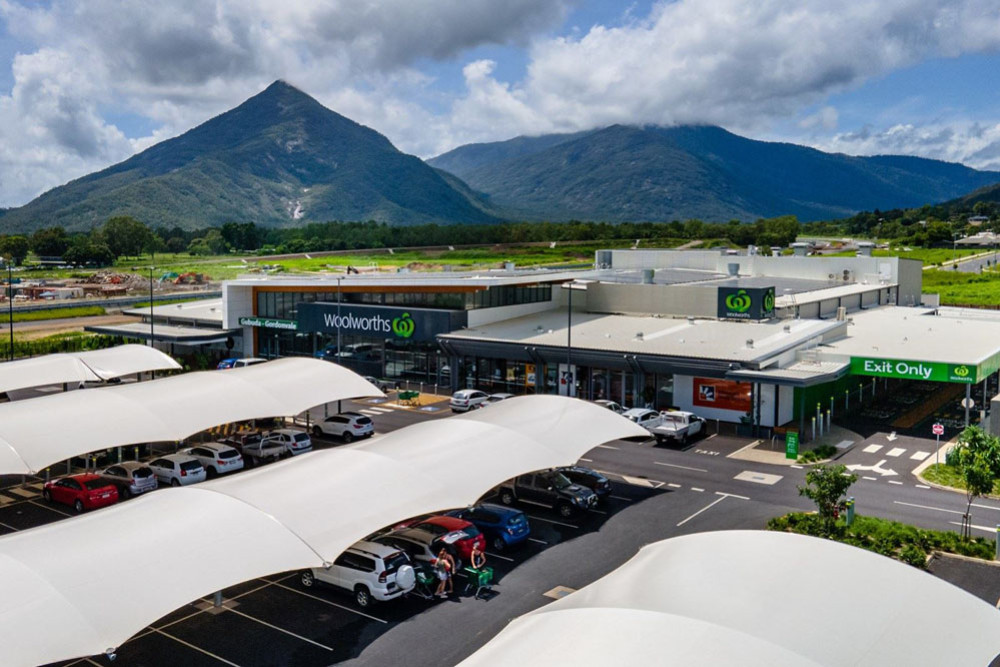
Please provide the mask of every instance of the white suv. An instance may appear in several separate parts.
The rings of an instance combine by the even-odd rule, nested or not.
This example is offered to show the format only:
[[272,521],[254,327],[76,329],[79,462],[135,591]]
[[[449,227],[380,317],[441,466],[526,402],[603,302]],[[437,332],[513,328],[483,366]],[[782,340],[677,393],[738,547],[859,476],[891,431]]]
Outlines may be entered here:
[[191,447],[181,450],[181,453],[194,457],[203,465],[209,478],[213,478],[220,474],[241,470],[244,466],[244,461],[239,451],[234,447],[220,443],[209,443]]
[[313,436],[319,436],[324,434],[341,437],[344,442],[350,442],[356,438],[368,437],[374,434],[374,426],[371,418],[356,412],[346,412],[330,416],[312,426]]
[[294,429],[276,429],[266,434],[262,439],[262,447],[265,447],[276,444],[280,444],[285,447],[288,454],[295,455],[308,452],[312,450],[312,443],[310,437],[306,432]]
[[485,392],[472,389],[463,389],[454,393],[450,400],[450,407],[453,412],[465,412],[479,407],[485,403],[489,397]]
[[314,568],[301,573],[301,584],[306,587],[311,587],[318,581],[352,592],[357,605],[363,608],[370,606],[373,601],[385,601],[400,597],[414,588],[416,576],[410,560],[406,553],[396,548],[367,541],[361,541],[353,545],[337,558],[329,568]]

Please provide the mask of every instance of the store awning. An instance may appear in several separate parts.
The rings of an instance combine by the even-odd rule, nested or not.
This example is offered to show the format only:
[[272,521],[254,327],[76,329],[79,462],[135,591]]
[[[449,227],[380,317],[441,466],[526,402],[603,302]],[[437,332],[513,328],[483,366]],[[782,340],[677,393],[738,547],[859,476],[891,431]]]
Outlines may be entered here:
[[734,370],[727,372],[726,377],[731,380],[783,386],[802,387],[809,387],[834,381],[848,374],[850,370],[848,362],[818,361],[799,361],[785,368],[769,368],[760,370],[746,369]]
[[329,362],[306,358],[285,358],[238,369],[195,372],[145,382],[67,392],[14,403],[0,404],[0,474],[33,474],[59,461],[99,449],[141,443],[178,441],[217,425],[246,420],[295,415],[315,406],[349,398],[384,395],[376,387],[348,369]]
[[120,336],[131,339],[150,340],[180,344],[207,344],[224,342],[229,338],[241,334],[242,329],[217,329],[213,328],[154,324],[152,330],[148,323],[137,322],[115,325],[95,325],[84,327],[87,332],[116,336]]
[[[414,515],[469,505],[498,483],[525,472],[573,463],[595,445],[623,437],[641,437],[646,432],[634,423],[591,403],[557,396],[516,397],[485,409],[446,419],[423,422],[356,445],[318,451],[231,477],[189,487],[162,490],[95,513],[0,538],[0,638],[5,666],[30,666],[99,653],[117,647],[154,620],[199,597],[260,576],[330,563],[351,544],[377,530]],[[170,586],[150,585],[151,575]]]
[[688,535],[651,544],[615,571],[584,588],[512,621],[504,630],[459,666],[464,667],[529,664],[641,664],[872,667],[887,665],[987,665],[1000,651],[1000,615],[994,607],[950,584],[910,566],[861,549],[826,540],[787,533],[759,531],[724,531]]
[[21,389],[60,384],[78,385],[86,382],[99,382],[137,373],[161,370],[175,370],[181,368],[179,364],[163,352],[147,346],[131,344],[90,351],[51,354],[43,356],[0,363],[0,393]]

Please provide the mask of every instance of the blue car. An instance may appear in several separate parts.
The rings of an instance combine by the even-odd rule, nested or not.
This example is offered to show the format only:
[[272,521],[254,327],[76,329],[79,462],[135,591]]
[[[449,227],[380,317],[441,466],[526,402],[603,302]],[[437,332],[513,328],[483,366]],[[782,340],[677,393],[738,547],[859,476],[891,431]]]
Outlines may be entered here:
[[499,552],[527,540],[530,534],[530,528],[527,518],[524,513],[519,510],[495,504],[484,503],[476,506],[450,511],[448,515],[460,518],[472,522],[487,538],[492,549]]
[[227,358],[220,361],[217,366],[217,369],[228,369],[233,368],[235,363],[239,359],[235,358]]

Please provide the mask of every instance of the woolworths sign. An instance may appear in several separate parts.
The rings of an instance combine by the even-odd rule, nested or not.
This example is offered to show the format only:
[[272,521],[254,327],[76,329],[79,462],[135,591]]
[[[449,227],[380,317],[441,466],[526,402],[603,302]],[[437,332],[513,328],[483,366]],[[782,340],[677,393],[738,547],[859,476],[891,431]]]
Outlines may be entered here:
[[410,309],[375,306],[342,305],[338,310],[336,303],[303,303],[298,306],[298,331],[303,332],[333,333],[339,330],[343,334],[359,335],[404,341],[433,341],[436,335],[456,330],[467,324],[467,317],[465,311],[454,311],[423,309]]
[[851,357],[851,373],[855,375],[866,375],[871,376],[959,383],[975,383],[979,377],[977,365],[951,364],[933,362],[890,359]]
[[772,318],[775,302],[775,287],[755,288],[741,288],[719,287],[717,301],[717,316],[721,319],[762,320]]

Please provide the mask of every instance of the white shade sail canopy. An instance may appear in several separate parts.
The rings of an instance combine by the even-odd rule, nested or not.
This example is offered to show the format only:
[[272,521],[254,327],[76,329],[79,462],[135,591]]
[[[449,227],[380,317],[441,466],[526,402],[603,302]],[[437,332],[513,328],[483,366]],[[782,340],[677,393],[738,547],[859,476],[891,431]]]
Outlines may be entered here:
[[133,344],[128,344],[104,349],[70,353],[59,353],[0,363],[0,392],[8,392],[20,389],[62,384],[78,385],[85,382],[98,382],[142,372],[181,369],[180,365],[168,355],[151,347]]
[[886,665],[987,665],[1000,651],[1000,613],[985,602],[948,583],[912,567],[867,551],[827,540],[786,533],[758,531],[723,531],[678,537],[649,545],[624,565],[585,588],[512,621],[503,631],[462,663],[461,667],[527,664],[556,665],[601,664],[772,665],[879,667]]
[[14,403],[0,404],[0,474],[34,474],[52,464],[74,456],[105,448],[140,443],[177,441],[217,425],[245,420],[294,415],[321,404],[364,396],[384,396],[379,389],[353,372],[330,362],[299,357],[281,359],[237,369],[195,372],[145,382],[67,392]]
[[[164,490],[82,517],[0,538],[0,641],[6,666],[33,665],[99,653],[118,646],[151,622],[197,597],[267,574],[328,564],[356,541],[385,526],[415,515],[472,504],[498,483],[524,472],[573,463],[590,448],[616,438],[646,436],[644,429],[606,409],[579,400],[553,396],[512,398],[482,411],[410,426],[356,445],[315,452],[228,478],[184,488]],[[170,586],[149,586],[151,573]]]

